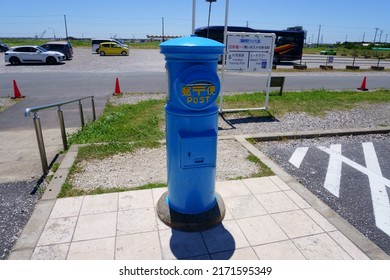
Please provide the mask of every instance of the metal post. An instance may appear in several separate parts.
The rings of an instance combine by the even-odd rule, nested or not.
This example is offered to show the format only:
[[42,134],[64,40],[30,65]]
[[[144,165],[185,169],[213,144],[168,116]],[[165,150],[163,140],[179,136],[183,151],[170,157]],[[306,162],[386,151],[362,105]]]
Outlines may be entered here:
[[195,24],[196,8],[196,0],[193,0],[192,3],[192,30],[191,34],[195,34]]
[[48,173],[48,166],[43,137],[41,125],[39,116],[35,113],[33,118],[36,134],[41,161],[43,173],[46,174]]
[[79,107],[80,117],[81,123],[81,127],[84,127],[85,124],[84,121],[83,109],[82,104],[80,99],[79,102]]
[[92,95],[91,100],[92,107],[93,121],[97,120],[96,119],[96,114],[95,105],[94,98]]
[[67,23],[66,19],[66,15],[64,15],[65,28],[66,36],[66,40],[69,40],[68,34]]
[[211,10],[211,6],[212,2],[216,2],[216,0],[206,0],[206,2],[209,2],[209,6],[208,19],[207,34],[207,38],[209,38],[209,32],[210,22]]
[[67,150],[68,146],[67,143],[67,139],[66,135],[64,119],[63,114],[63,112],[60,106],[58,106],[58,112],[59,122],[61,133],[62,139],[64,150]]
[[225,46],[223,55],[222,60],[222,66],[221,79],[220,98],[220,103],[219,112],[222,113],[223,111],[223,97],[224,81],[224,77],[226,58],[226,45],[227,41],[228,21],[228,16],[229,4],[229,0],[226,0],[225,7],[225,13],[224,30],[224,34],[223,43]]

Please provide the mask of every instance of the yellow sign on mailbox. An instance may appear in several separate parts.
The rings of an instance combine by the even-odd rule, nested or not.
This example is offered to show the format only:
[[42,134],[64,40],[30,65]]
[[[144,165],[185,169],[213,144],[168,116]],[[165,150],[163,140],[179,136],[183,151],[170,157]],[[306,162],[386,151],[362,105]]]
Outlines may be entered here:
[[210,83],[196,83],[194,84],[190,84],[183,86],[181,91],[182,95],[182,96],[186,98],[186,102],[188,105],[191,104],[202,104],[209,103],[210,101],[210,97],[215,95],[216,93],[216,86]]

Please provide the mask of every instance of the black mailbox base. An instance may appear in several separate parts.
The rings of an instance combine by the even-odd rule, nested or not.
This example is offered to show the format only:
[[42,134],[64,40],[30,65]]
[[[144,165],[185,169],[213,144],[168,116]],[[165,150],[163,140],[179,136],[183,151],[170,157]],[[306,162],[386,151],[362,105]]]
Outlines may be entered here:
[[218,225],[221,223],[225,215],[225,206],[223,201],[221,197],[216,193],[216,199],[217,201],[214,207],[207,211],[199,214],[184,214],[176,211],[170,208],[166,201],[166,198],[168,194],[166,191],[160,198],[157,204],[157,212],[158,216],[162,222],[173,229],[178,230],[190,232],[195,232],[209,229]]

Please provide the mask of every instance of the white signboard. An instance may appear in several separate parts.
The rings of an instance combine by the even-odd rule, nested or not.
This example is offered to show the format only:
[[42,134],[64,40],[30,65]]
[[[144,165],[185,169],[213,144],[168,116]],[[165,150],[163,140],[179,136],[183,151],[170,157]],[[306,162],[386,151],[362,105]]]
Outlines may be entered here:
[[274,49],[275,35],[267,33],[247,33],[227,32],[226,48],[227,46],[225,70],[252,71],[268,71],[271,69]]

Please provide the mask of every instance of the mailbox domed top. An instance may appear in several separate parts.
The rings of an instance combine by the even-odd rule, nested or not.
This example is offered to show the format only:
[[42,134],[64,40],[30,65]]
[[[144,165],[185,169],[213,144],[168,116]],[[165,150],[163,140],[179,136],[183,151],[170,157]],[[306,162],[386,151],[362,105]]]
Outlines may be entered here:
[[224,44],[222,44],[217,41],[205,38],[192,35],[188,37],[183,37],[169,40],[160,44],[161,52],[163,54],[175,54],[173,53],[181,54],[185,53],[190,54],[198,53],[217,54],[219,55],[223,53],[224,48]]

